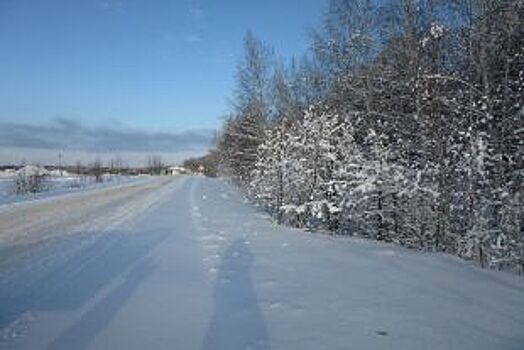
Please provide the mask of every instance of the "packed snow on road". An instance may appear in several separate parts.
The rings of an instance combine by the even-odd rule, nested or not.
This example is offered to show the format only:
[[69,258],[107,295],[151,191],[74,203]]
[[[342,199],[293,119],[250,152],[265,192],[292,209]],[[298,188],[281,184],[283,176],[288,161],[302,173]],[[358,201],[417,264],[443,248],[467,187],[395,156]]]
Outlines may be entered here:
[[383,243],[347,238],[335,238],[276,225],[268,216],[246,202],[241,195],[224,181],[201,177],[151,178],[145,181],[1,207],[0,215],[0,349],[417,349],[524,349],[524,283],[517,275],[485,270],[444,254],[425,254]]

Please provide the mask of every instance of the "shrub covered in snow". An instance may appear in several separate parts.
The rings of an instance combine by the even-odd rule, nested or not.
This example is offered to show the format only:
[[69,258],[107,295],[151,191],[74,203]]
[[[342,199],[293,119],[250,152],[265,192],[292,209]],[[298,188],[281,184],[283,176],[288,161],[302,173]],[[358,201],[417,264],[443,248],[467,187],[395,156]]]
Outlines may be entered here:
[[36,166],[28,165],[20,169],[16,172],[16,176],[14,180],[14,192],[18,194],[33,193],[37,193],[45,191],[49,188],[49,184],[48,180],[49,174],[46,169]]

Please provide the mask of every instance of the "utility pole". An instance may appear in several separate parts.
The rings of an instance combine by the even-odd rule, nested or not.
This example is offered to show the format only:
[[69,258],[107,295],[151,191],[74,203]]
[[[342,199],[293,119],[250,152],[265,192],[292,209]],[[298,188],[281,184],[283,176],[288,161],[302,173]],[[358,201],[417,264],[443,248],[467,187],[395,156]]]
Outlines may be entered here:
[[60,177],[64,176],[63,175],[62,170],[62,150],[59,150],[58,158],[59,158],[58,168]]

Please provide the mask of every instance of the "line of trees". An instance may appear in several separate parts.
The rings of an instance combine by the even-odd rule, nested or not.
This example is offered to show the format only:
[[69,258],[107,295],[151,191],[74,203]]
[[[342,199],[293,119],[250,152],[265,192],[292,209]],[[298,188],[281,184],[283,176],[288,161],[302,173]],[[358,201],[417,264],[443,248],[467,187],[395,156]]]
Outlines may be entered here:
[[524,1],[472,0],[330,0],[322,27],[311,35],[311,53],[285,63],[275,58],[271,48],[249,32],[245,39],[245,57],[238,67],[233,109],[218,138],[215,153],[219,171],[233,179],[281,221],[292,225],[325,229],[338,233],[362,236],[428,250],[446,252],[477,261],[483,266],[523,272],[524,266],[524,11]]
[[218,155],[216,151],[212,150],[212,151],[205,155],[200,157],[186,159],[183,163],[183,167],[193,174],[196,174],[200,173],[206,176],[211,177],[216,177],[218,174],[217,168],[218,160]]

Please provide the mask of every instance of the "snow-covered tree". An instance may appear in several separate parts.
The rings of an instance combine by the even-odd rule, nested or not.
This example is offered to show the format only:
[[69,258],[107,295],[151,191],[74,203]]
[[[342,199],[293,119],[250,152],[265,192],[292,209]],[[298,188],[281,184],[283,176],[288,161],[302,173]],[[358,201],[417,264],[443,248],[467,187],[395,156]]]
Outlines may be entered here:
[[246,36],[246,57],[239,67],[232,116],[225,124],[218,143],[219,168],[223,168],[282,221],[291,224],[380,239],[426,250],[442,251],[478,261],[481,266],[524,271],[524,265],[524,86],[524,4],[520,1],[455,0],[451,1],[417,0],[329,0],[323,26],[313,33],[311,54],[287,66],[282,63],[272,66],[264,45],[251,35]]

